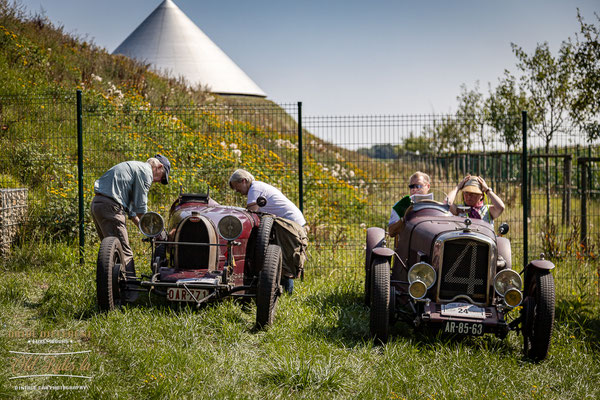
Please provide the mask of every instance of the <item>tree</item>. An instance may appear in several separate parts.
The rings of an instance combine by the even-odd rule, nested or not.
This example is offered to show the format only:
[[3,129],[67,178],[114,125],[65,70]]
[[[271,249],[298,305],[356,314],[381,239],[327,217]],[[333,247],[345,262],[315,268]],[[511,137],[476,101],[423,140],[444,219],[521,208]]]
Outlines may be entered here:
[[501,136],[509,151],[517,148],[522,141],[521,112],[529,109],[528,99],[525,92],[517,87],[516,78],[506,70],[503,78],[499,80],[499,85],[492,91],[490,86],[490,94],[487,103],[488,110],[487,117],[488,122],[495,132]]
[[449,116],[443,116],[441,121],[434,121],[433,125],[424,128],[424,135],[429,137],[436,152],[440,153],[455,152],[455,153],[463,151],[465,148],[467,140],[466,136],[462,133],[456,118]]
[[[580,36],[576,35],[576,40],[573,45],[574,77],[574,97],[571,110],[571,116],[578,126],[586,132],[588,140],[594,140],[600,137],[600,44],[599,39],[600,31],[600,27],[590,24],[586,24],[578,9],[577,17],[580,24]],[[600,23],[600,17],[595,13],[596,20]]]
[[[538,45],[532,55],[528,55],[523,49],[515,44],[511,43],[513,51],[519,61],[516,66],[523,72],[521,79],[521,87],[528,93],[530,101],[530,127],[533,132],[544,140],[546,154],[550,149],[550,144],[555,134],[560,130],[565,131],[564,121],[569,114],[572,98],[571,82],[572,78],[572,45],[567,42],[563,42],[556,58],[552,55],[547,42]],[[545,158],[546,194],[546,214],[549,218],[550,208],[549,159]]]
[[411,131],[409,137],[403,140],[403,146],[399,149],[405,152],[417,154],[429,154],[433,153],[433,146],[432,139],[428,137],[424,136],[419,136],[415,137]]
[[471,151],[471,136],[478,134],[483,153],[486,153],[486,142],[484,136],[485,131],[484,128],[486,123],[488,111],[485,105],[483,95],[479,90],[479,82],[477,81],[474,89],[468,90],[465,84],[461,84],[461,92],[457,99],[459,103],[456,115],[462,126],[462,130],[466,136],[467,144],[467,149]]

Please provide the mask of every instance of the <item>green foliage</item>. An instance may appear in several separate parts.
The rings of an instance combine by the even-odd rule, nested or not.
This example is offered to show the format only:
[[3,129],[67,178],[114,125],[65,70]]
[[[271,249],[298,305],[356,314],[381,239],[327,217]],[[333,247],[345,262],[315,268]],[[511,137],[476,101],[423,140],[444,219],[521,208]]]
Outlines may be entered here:
[[495,131],[500,134],[509,151],[518,147],[522,141],[522,111],[527,111],[529,107],[527,96],[523,90],[517,88],[515,78],[506,70],[504,77],[500,79],[498,85],[490,95],[488,100],[489,112],[487,118],[490,125]]
[[377,144],[367,148],[362,148],[357,150],[358,153],[366,156],[371,158],[382,159],[394,159],[398,158],[398,154],[396,149],[394,145],[388,144]]
[[[574,89],[575,93],[571,110],[571,116],[586,133],[589,140],[594,140],[600,137],[600,102],[598,102],[600,95],[600,26],[585,23],[578,9],[578,20],[580,24],[580,35],[576,36],[573,53],[574,69]],[[596,21],[600,23],[600,16],[595,14]]]
[[8,174],[0,174],[0,188],[5,189],[19,188],[23,187],[22,183],[16,178],[12,175]]
[[487,118],[488,110],[484,103],[483,95],[479,90],[479,82],[476,82],[474,89],[468,90],[465,84],[461,85],[461,93],[457,98],[459,103],[456,115],[460,122],[462,127],[463,134],[467,136],[467,149],[469,152],[471,148],[472,136],[478,135],[484,154],[486,147],[486,139],[484,136],[484,128]]
[[412,132],[411,132],[408,138],[404,139],[402,149],[405,153],[420,154],[434,154],[433,139],[423,135],[415,137]]

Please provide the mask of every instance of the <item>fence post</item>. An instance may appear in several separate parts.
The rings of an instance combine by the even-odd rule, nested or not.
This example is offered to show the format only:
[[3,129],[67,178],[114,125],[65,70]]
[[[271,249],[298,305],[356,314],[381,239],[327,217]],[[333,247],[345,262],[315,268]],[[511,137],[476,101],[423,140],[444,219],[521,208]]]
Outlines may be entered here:
[[83,139],[82,116],[82,91],[77,89],[77,135],[78,157],[78,198],[79,206],[78,204],[79,212],[79,262],[82,266],[84,262],[84,247],[85,243],[84,224],[84,209],[83,186]]
[[586,247],[587,247],[587,203],[588,181],[587,173],[588,165],[586,160],[578,159],[579,163],[581,166],[580,171],[581,169],[581,220],[580,239],[580,243]]
[[563,224],[571,224],[571,194],[572,164],[572,155],[567,155],[564,160],[564,187],[563,210]]
[[524,269],[528,263],[528,212],[529,204],[527,183],[528,181],[528,173],[527,169],[528,165],[527,154],[527,112],[522,110],[522,133],[523,151],[522,160],[522,189],[523,221],[523,245]]
[[299,196],[299,208],[302,213],[303,211],[303,154],[302,131],[302,102],[298,102],[298,137],[298,170],[299,180],[298,184]]

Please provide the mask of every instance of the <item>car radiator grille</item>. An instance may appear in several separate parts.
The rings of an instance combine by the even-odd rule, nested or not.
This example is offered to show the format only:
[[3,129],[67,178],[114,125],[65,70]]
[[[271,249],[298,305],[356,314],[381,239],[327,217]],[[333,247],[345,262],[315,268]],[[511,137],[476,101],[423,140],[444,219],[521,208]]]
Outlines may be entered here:
[[[209,253],[210,249],[208,246],[201,246],[179,245],[177,253],[177,264],[178,268],[186,269],[203,268],[208,268]],[[179,230],[178,242],[206,243],[210,243],[209,235],[206,226],[202,221],[198,222],[192,222],[189,220],[185,220]]]
[[476,302],[484,303],[486,300],[486,292],[488,279],[489,245],[485,243],[474,240],[466,239],[459,239],[444,242],[444,251],[441,272],[439,296],[440,300],[450,300],[459,295],[466,295]]

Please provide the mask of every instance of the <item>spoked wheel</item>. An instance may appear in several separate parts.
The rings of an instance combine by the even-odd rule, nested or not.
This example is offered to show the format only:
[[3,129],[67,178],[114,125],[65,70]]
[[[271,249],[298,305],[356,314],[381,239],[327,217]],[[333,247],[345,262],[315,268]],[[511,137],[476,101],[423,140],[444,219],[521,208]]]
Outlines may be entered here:
[[121,306],[123,302],[123,296],[121,292],[120,283],[125,280],[125,266],[123,262],[124,258],[122,247],[118,237],[107,237],[102,240],[98,254],[96,278],[97,294],[97,300],[100,311],[110,311]]
[[281,248],[277,245],[272,244],[267,247],[263,267],[259,274],[258,287],[257,286],[256,305],[257,309],[256,322],[258,327],[262,328],[272,324],[274,316],[277,300],[280,294],[279,282],[281,278],[282,264],[282,257]]
[[374,260],[371,266],[371,286],[370,323],[370,330],[373,337],[379,342],[384,343],[388,341],[389,327],[390,301],[390,263],[385,259],[378,258]]
[[263,215],[260,221],[260,224],[258,228],[256,239],[254,258],[254,267],[256,271],[261,271],[265,262],[266,254],[268,246],[269,246],[274,219],[271,215]]
[[548,353],[554,324],[555,306],[555,289],[553,277],[550,271],[542,270],[535,270],[526,278],[525,295],[522,311],[524,346],[524,352],[525,356],[533,360],[538,361],[545,359]]

